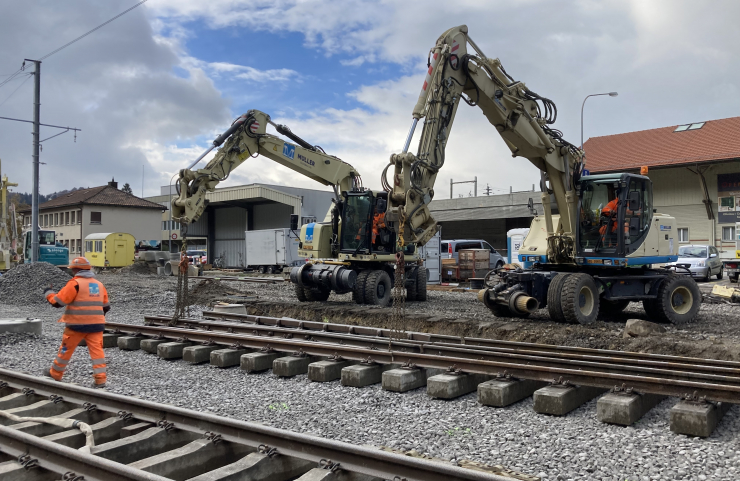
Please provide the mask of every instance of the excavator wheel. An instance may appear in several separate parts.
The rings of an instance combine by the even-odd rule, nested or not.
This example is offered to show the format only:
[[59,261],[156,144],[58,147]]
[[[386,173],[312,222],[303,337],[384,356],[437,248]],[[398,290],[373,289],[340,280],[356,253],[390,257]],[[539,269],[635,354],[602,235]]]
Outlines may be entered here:
[[363,270],[358,273],[352,293],[353,301],[357,304],[365,304],[365,286],[368,275],[371,271],[369,270]]
[[304,287],[304,291],[305,295],[307,301],[312,302],[322,302],[327,300],[329,296],[331,291],[325,288],[321,287],[311,287],[313,288]]
[[682,324],[693,320],[701,305],[702,295],[695,281],[690,276],[675,274],[669,274],[658,289],[657,299],[642,301],[650,321],[665,323]]
[[590,324],[596,319],[599,311],[599,293],[595,281],[590,275],[583,273],[573,273],[565,277],[561,291],[561,304],[565,320],[570,323],[577,324]]
[[365,303],[371,305],[388,306],[390,302],[391,298],[392,283],[389,274],[382,270],[372,270],[368,275],[365,285]]
[[305,294],[304,287],[301,286],[297,284],[294,284],[294,288],[296,296],[299,302],[307,302],[307,298]]
[[566,273],[558,274],[552,279],[547,292],[547,305],[550,319],[554,322],[561,323],[565,323],[566,321],[563,313],[561,293],[563,284],[566,278],[570,274]]
[[416,269],[416,281],[415,285],[416,289],[416,297],[415,295],[417,301],[425,302],[427,299],[427,271],[425,267],[421,266]]

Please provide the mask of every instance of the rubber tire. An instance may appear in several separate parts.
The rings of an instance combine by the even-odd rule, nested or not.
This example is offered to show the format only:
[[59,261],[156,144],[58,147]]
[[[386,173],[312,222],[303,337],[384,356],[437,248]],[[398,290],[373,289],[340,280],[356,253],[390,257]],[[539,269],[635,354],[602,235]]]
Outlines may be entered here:
[[331,292],[331,291],[324,288],[319,288],[315,287],[311,288],[305,288],[304,286],[304,291],[307,301],[312,302],[322,302],[327,300]]
[[560,273],[553,278],[548,288],[547,295],[547,306],[550,319],[554,322],[561,323],[565,323],[566,321],[563,312],[561,294],[563,283],[569,274],[567,273]]
[[717,277],[717,280],[722,280],[723,278],[723,266],[720,266],[720,269],[716,277]]
[[426,268],[422,266],[417,268],[416,275],[416,301],[422,302],[426,302],[427,298],[427,283],[428,273]]
[[[683,324],[693,320],[700,307],[702,299],[701,291],[695,281],[690,277],[684,275],[670,274],[666,278],[661,284],[658,290],[657,299],[652,300],[650,308],[645,310],[649,315],[653,314],[653,321],[662,323]],[[675,311],[672,305],[672,294],[678,287],[683,287],[689,290],[692,296],[692,304],[689,310],[685,313],[681,314]]]
[[[570,323],[577,324],[592,324],[596,319],[599,312],[599,293],[594,280],[590,275],[583,273],[573,273],[565,278],[561,291],[561,304],[565,320]],[[590,313],[587,316],[582,313],[579,305],[580,301],[580,291],[584,288],[588,288],[591,292],[594,304]]]
[[[392,285],[391,279],[388,273],[382,270],[372,270],[367,278],[365,288],[365,303],[371,305],[376,305],[386,307],[390,304]],[[378,286],[382,284],[385,288],[385,289],[382,297],[378,297]]]
[[407,278],[406,287],[407,292],[406,299],[408,301],[417,301],[417,274],[420,267],[412,267]]
[[503,268],[504,262],[500,261],[495,265],[494,269],[496,270],[501,268],[502,266]]
[[275,267],[273,266],[267,266],[265,270],[265,273],[268,274],[273,274],[275,271]]
[[296,296],[299,302],[307,302],[307,298],[303,287],[298,285],[299,284],[294,284],[294,288]]
[[264,266],[259,266],[258,271],[261,274],[265,274],[266,270],[266,267]]
[[363,270],[358,273],[356,280],[355,285],[352,292],[353,301],[357,304],[365,304],[365,287],[367,278],[371,271],[369,270]]

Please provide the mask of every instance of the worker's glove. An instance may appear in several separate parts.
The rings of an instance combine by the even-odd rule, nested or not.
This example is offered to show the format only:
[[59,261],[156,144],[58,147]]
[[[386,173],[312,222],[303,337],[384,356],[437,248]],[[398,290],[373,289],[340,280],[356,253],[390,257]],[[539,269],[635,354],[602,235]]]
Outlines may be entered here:
[[53,289],[50,287],[48,287],[44,289],[43,294],[44,298],[46,298],[48,294],[53,292]]

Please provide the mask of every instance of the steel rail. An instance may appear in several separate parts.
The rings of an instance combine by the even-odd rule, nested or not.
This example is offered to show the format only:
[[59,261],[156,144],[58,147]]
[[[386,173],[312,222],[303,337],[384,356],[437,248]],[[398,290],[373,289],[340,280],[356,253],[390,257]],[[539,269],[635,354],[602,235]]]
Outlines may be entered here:
[[[567,367],[582,367],[608,372],[635,372],[639,374],[652,374],[671,379],[679,379],[713,381],[740,385],[740,370],[724,370],[716,367],[673,363],[664,363],[657,361],[637,363],[633,361],[622,363],[621,359],[599,356],[563,355],[555,351],[536,351],[503,349],[484,346],[473,346],[457,344],[404,340],[393,340],[393,346],[398,349],[424,353],[437,351],[438,355],[457,356],[468,358],[497,360],[495,356],[551,365],[561,364]],[[323,342],[332,342],[360,347],[386,349],[389,345],[389,339],[353,334],[346,334],[275,327],[262,325],[189,319],[182,319],[173,326],[170,318],[157,316],[145,316],[145,322],[152,324],[183,328],[196,328],[227,332],[270,336],[278,334],[291,337],[302,336],[307,339]],[[735,376],[723,375],[727,371]]]
[[[326,459],[338,464],[344,470],[392,480],[397,477],[411,481],[512,481],[510,478],[412,457],[404,456],[379,450],[266,426],[195,411],[98,390],[84,388],[76,385],[33,376],[0,368],[0,379],[15,389],[31,388],[38,395],[61,395],[65,401],[79,404],[92,403],[100,410],[116,414],[120,412],[131,413],[134,418],[154,423],[163,420],[174,424],[174,428],[202,435],[207,432],[218,433],[224,441],[250,446],[257,449],[261,444],[276,449],[278,454],[316,462]],[[101,478],[106,481],[113,478]],[[150,478],[157,481],[162,478]]]
[[[511,349],[515,351],[522,350],[557,352],[563,355],[570,353],[588,356],[602,357],[607,356],[625,362],[631,360],[643,362],[658,361],[673,362],[681,364],[712,366],[730,369],[737,373],[740,368],[740,362],[712,359],[708,359],[661,354],[640,353],[627,351],[607,350],[570,346],[554,345],[448,335],[413,332],[406,332],[407,340],[412,340],[439,343],[460,344],[468,346],[482,346]],[[281,318],[209,311],[203,311],[203,317],[281,327],[365,335],[389,338],[392,333],[389,329],[312,321],[299,320],[285,317]]]
[[143,471],[90,454],[85,454],[78,450],[19,431],[10,427],[0,425],[0,452],[16,457],[27,455],[41,468],[62,475],[72,472],[78,476],[83,476],[85,481],[173,481],[170,479]]
[[610,389],[616,386],[624,386],[637,392],[679,397],[702,397],[712,401],[736,403],[740,400],[740,386],[616,373],[591,371],[545,365],[535,365],[525,362],[495,361],[409,352],[376,350],[345,345],[296,340],[292,339],[176,328],[114,323],[107,323],[108,327],[135,335],[157,336],[164,339],[182,340],[223,345],[333,358],[384,364],[398,363],[426,368],[445,369],[452,368],[463,372],[495,376],[509,375],[515,378],[553,382],[559,377],[575,385],[584,385]]

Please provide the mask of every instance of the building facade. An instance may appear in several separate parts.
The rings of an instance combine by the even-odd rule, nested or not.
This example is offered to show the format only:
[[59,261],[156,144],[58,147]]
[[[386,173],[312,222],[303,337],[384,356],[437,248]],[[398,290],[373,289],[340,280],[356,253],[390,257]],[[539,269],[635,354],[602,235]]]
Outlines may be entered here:
[[[133,235],[135,239],[155,239],[159,238],[162,206],[118,190],[117,183],[113,180],[108,185],[75,191],[61,196],[39,205],[39,228],[43,230],[54,230],[58,241],[68,248],[71,256],[85,255],[84,240],[87,235],[97,233],[123,232]],[[18,211],[22,216],[24,229],[31,229],[31,208],[26,208]]]
[[594,138],[585,141],[586,167],[593,174],[615,172],[639,172],[643,166],[648,168],[648,176],[653,182],[654,208],[659,212],[676,217],[679,243],[684,244],[704,244],[716,246],[722,258],[734,258],[736,249],[740,249],[740,117],[730,118]]

